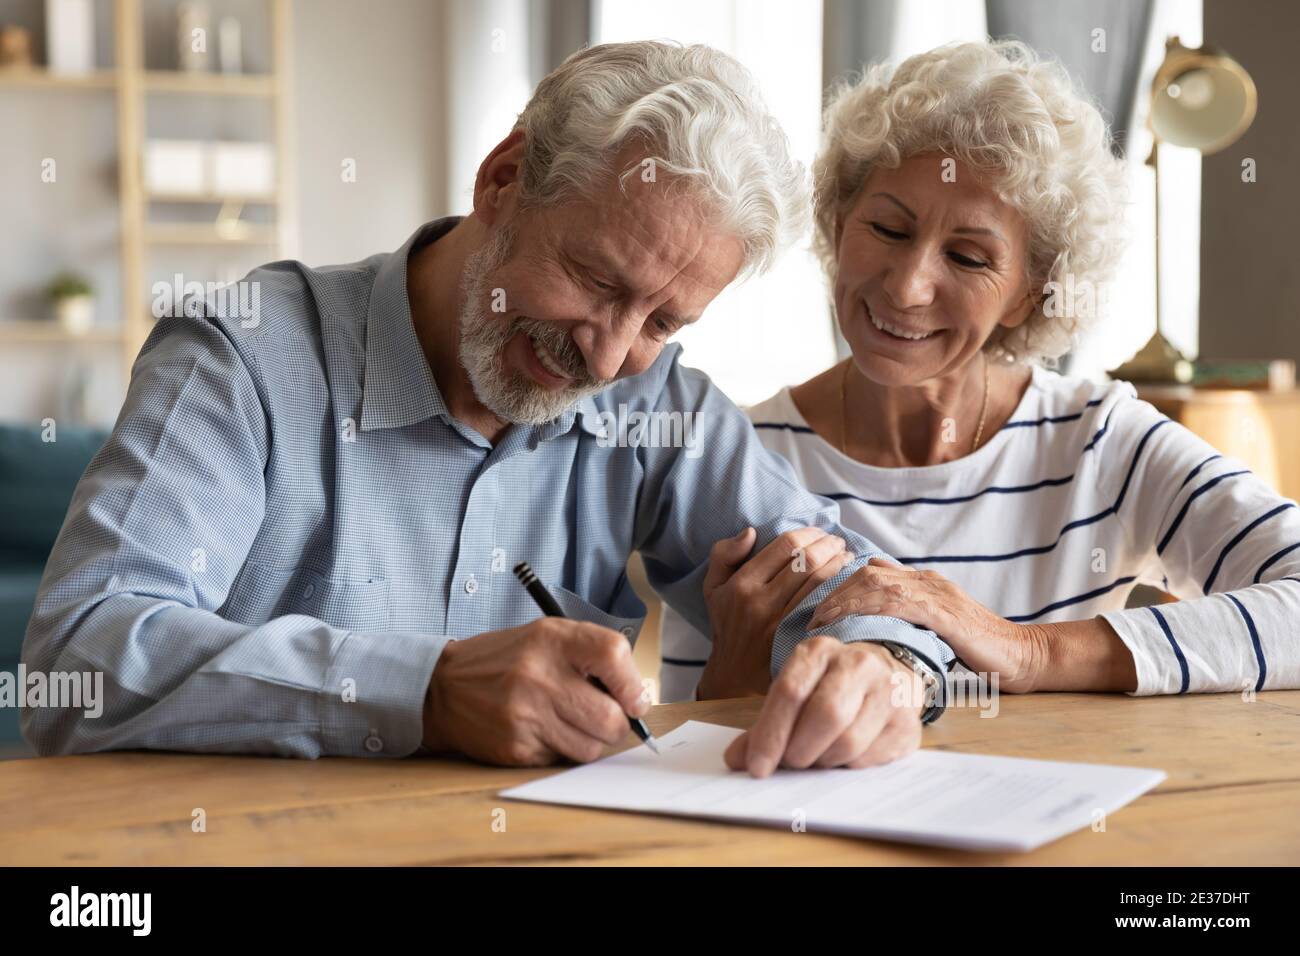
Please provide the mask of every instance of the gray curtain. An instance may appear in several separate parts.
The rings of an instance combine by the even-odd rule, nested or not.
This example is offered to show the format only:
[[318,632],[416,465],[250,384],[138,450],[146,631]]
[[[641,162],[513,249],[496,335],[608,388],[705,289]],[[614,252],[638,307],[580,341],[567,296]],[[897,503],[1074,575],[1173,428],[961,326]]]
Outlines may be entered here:
[[593,24],[592,0],[529,0],[530,52],[530,75],[534,86],[571,54],[592,42]]
[[[1117,152],[1122,150],[1129,125],[1143,52],[1150,28],[1153,0],[985,0],[989,34],[995,38],[1016,37],[1043,54],[1055,56],[1101,104],[1115,136]],[[824,85],[828,87],[860,70],[864,64],[890,58],[890,42],[898,16],[914,14],[916,8],[904,0],[824,0]],[[1105,53],[1093,53],[1093,30],[1105,29]]]
[[[985,0],[989,32],[993,38],[1016,37],[1042,54],[1056,57],[1098,102],[1112,130],[1116,155],[1125,154],[1138,79],[1151,24],[1153,0],[1091,0],[1084,2],[1034,2],[1030,0]],[[1105,53],[1093,51],[1093,30],[1105,29]],[[1061,356],[1059,370],[1068,375],[1072,366],[1072,354]]]
[[890,46],[901,0],[824,0],[823,15],[823,87],[828,90],[837,83],[854,75],[866,64],[889,59],[891,53]]
[[[1132,110],[1143,54],[1149,34],[1153,4],[1151,0],[1089,0],[1082,2],[1027,0],[986,0],[989,33],[993,38],[1017,37],[1042,54],[1056,57],[1076,79],[1099,102],[1115,136],[1116,152],[1122,154],[1132,117]],[[1105,29],[1105,52],[1093,52],[1093,30]]]

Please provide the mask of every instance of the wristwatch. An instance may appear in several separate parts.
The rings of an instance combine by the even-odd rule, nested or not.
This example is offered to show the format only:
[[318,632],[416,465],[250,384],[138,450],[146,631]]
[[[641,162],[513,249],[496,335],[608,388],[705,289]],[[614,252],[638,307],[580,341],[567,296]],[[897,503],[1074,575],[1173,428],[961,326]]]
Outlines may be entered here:
[[909,666],[922,680],[926,706],[921,716],[922,724],[933,723],[943,712],[946,705],[946,680],[907,646],[886,641],[882,643],[896,658]]

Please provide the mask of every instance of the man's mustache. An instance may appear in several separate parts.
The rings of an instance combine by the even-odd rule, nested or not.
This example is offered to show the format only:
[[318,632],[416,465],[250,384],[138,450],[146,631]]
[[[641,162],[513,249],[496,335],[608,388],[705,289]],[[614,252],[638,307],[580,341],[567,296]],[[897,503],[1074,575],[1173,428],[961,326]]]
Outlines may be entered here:
[[515,333],[521,331],[539,341],[568,376],[573,379],[573,387],[583,387],[608,384],[607,380],[596,380],[588,371],[585,358],[570,335],[561,327],[549,322],[524,317],[515,320],[507,340]]

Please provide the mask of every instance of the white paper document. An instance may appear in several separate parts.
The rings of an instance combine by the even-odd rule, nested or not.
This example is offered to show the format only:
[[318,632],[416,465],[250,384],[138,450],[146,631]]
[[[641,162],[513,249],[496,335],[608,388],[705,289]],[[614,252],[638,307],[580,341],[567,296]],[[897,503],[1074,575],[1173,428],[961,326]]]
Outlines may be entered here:
[[504,791],[502,797],[538,802],[688,816],[975,850],[1028,851],[1100,820],[1166,779],[1161,770],[980,755],[924,749],[891,764],[859,770],[843,769],[779,770],[762,781],[726,768],[722,752],[741,730],[690,720],[659,740],[660,756],[641,745],[605,759]]

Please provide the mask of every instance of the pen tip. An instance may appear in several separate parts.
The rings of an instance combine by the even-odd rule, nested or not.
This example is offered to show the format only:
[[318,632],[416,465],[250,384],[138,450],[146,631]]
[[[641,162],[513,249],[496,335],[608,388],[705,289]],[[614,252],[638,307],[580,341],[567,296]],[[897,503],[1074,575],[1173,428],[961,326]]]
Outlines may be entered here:
[[656,740],[653,736],[649,736],[644,742],[651,750],[657,754],[661,753]]

